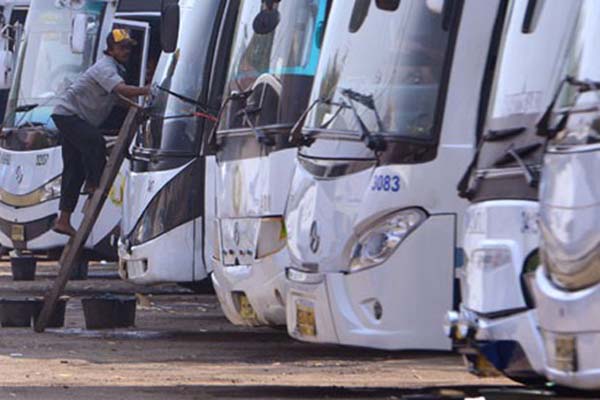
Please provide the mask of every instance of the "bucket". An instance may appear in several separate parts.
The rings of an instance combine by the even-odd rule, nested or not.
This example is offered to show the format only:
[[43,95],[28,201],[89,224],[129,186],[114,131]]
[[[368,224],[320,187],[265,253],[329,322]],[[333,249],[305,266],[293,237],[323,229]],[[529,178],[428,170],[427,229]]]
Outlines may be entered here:
[[[6,298],[0,299],[0,325],[3,327],[30,327],[32,319],[37,320],[43,306],[44,300],[40,297],[34,298],[16,298],[8,299]],[[47,327],[52,328],[60,328],[64,326],[66,307],[69,298],[65,296],[59,299],[55,308],[54,312],[49,321]]]
[[136,301],[135,296],[115,295],[105,295],[92,297],[83,298],[82,303],[86,326],[87,329],[108,329],[129,327],[134,326],[135,321]]
[[11,299],[3,298],[0,301],[0,325],[3,327],[31,327],[31,320],[35,310],[37,300],[32,298],[15,298]]
[[35,279],[36,265],[36,260],[34,257],[26,256],[24,257],[16,257],[10,258],[11,267],[13,279],[15,281],[32,281]]

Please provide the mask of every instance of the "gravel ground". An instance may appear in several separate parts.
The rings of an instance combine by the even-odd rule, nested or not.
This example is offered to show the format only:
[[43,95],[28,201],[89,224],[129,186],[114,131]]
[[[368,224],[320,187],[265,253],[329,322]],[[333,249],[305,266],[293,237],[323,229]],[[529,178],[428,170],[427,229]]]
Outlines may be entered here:
[[[67,293],[71,298],[68,304],[65,329],[51,329],[42,335],[25,328],[0,328],[0,399],[112,399],[203,399],[222,398],[283,399],[428,398],[462,398],[469,397],[533,399],[547,395],[532,391],[521,393],[522,387],[502,378],[478,378],[467,374],[459,357],[450,353],[420,352],[387,352],[335,346],[306,344],[290,340],[284,330],[240,328],[230,325],[223,315],[213,294],[196,294],[174,285],[140,287],[118,280],[112,265],[92,265],[89,280],[68,283]],[[80,297],[106,292],[140,294],[135,328],[104,331],[85,331]],[[44,294],[56,275],[56,267],[50,263],[40,264],[35,282],[12,282],[9,265],[4,263],[0,265],[0,297]]]

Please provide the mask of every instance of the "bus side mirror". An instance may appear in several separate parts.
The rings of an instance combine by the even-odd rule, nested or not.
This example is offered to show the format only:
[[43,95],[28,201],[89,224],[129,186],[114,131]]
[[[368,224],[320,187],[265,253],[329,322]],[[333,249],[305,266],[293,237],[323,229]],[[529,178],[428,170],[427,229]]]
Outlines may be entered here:
[[256,16],[253,22],[253,29],[255,33],[265,35],[263,34],[268,34],[274,31],[278,25],[280,21],[280,12],[276,9],[268,10],[270,9],[264,9]]
[[71,51],[76,54],[80,54],[84,53],[87,34],[87,24],[88,18],[86,14],[76,14],[73,19],[72,23],[71,36]]
[[180,9],[177,0],[162,0],[161,9],[160,34],[161,46],[162,51],[169,53],[173,53],[177,47],[179,29],[180,19]]

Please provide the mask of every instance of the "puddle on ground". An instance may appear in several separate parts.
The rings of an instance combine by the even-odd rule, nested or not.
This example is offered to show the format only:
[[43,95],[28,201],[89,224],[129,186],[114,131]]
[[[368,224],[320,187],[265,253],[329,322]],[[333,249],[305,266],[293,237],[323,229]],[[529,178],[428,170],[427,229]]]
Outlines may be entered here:
[[182,334],[182,332],[162,331],[139,330],[123,329],[95,330],[90,330],[79,328],[65,328],[63,329],[48,329],[47,332],[63,335],[71,335],[90,338],[112,339],[133,340],[146,340],[167,339],[175,337]]

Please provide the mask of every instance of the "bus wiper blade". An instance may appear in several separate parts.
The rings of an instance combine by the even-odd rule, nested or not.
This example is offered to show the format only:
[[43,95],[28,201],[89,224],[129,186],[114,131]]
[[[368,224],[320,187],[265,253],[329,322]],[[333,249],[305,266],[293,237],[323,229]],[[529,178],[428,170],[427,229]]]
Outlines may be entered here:
[[40,105],[36,103],[32,103],[34,104],[27,104],[19,106],[18,105],[15,109],[15,112],[28,112],[38,107]]
[[[246,103],[235,115],[236,117],[243,116],[243,122],[251,128],[259,144],[267,146],[271,146],[275,145],[275,140],[261,129],[257,128],[251,120],[251,115],[258,115],[262,110],[262,106],[253,104]],[[246,100],[251,96],[254,91],[255,90],[251,89],[243,92],[233,92],[231,95],[231,100],[241,101]]]
[[498,130],[490,130],[483,138],[484,141],[489,142],[493,142],[500,141],[514,137],[522,134],[527,131],[527,127],[517,127],[515,128],[504,129]]
[[375,116],[379,131],[382,132],[385,130],[383,123],[374,101],[373,95],[366,95],[349,88],[347,88],[342,90],[342,95],[346,96],[349,99],[357,102],[371,110],[372,110]]
[[[247,99],[253,92],[253,89],[247,89],[249,90],[232,91],[223,101],[217,114],[215,118],[215,122],[219,122],[223,113],[226,109],[227,105],[232,101],[238,101]],[[212,128],[210,133],[208,139],[209,146],[213,147],[215,151],[219,151],[220,147],[220,144],[217,138],[217,132],[219,127],[219,123],[215,123]]]
[[203,118],[209,120],[213,122],[217,122],[217,118],[213,115],[200,112],[192,112],[194,113],[177,114],[165,116],[158,114],[148,114],[149,117],[153,119],[159,119],[164,121],[167,120],[181,119],[188,118]]
[[355,106],[353,101],[352,96],[347,90],[342,90],[342,94],[349,98],[349,105],[352,111],[352,114],[357,122],[361,132],[361,140],[365,143],[368,148],[376,152],[384,151],[387,147],[386,143],[381,136],[373,134],[368,128],[358,113]]
[[511,147],[506,154],[502,156],[494,162],[494,167],[499,167],[512,161],[516,161],[525,174],[527,183],[533,187],[537,185],[539,181],[539,174],[532,170],[530,166],[526,164],[523,158],[533,153],[542,147],[542,143],[537,143],[515,148]]
[[526,157],[540,148],[543,145],[540,143],[533,144],[527,145],[521,147],[515,148],[517,149],[511,147],[504,155],[500,157],[492,164],[496,167],[498,167],[511,162],[511,161],[516,160],[515,156],[518,156],[520,158]]
[[571,76],[567,76],[566,81],[569,84],[578,88],[580,93],[592,91],[600,90],[600,81],[593,81],[588,79],[580,80],[576,79],[576,78]]
[[267,146],[271,146],[275,145],[275,141],[272,137],[267,135],[263,130],[258,128],[254,125],[250,119],[250,113],[255,113],[255,109],[248,109],[245,107],[239,111],[244,117],[245,122],[251,129],[255,135],[256,139],[257,139],[258,143]]
[[572,76],[566,76],[559,85],[550,103],[537,125],[537,134],[548,139],[552,139],[561,131],[566,127],[571,111],[575,108],[572,107],[564,112],[554,127],[550,127],[552,119],[556,114],[554,109],[564,86],[566,84],[577,87],[580,93],[591,91],[600,91],[600,82],[589,80],[579,80]]
[[315,141],[311,134],[303,134],[302,129],[307,117],[314,107],[320,104],[338,106],[338,108],[332,117],[328,118],[330,119],[320,126],[320,128],[326,128],[340,113],[341,109],[350,107],[344,103],[333,102],[331,98],[320,97],[314,100],[303,112],[290,131],[290,138],[289,136],[290,143],[300,146],[305,146],[309,147]]
[[514,137],[526,132],[527,128],[525,127],[515,127],[517,128],[512,128],[500,130],[491,130],[480,139],[475,152],[475,153],[469,165],[459,181],[457,188],[460,197],[471,199],[472,194],[477,190],[480,178],[471,179],[473,172],[477,166],[480,154],[483,147],[486,142],[495,142]]
[[179,99],[189,104],[192,104],[200,108],[203,112],[216,115],[220,111],[211,107],[203,103],[183,95],[172,91],[159,85],[154,86],[162,91]]

